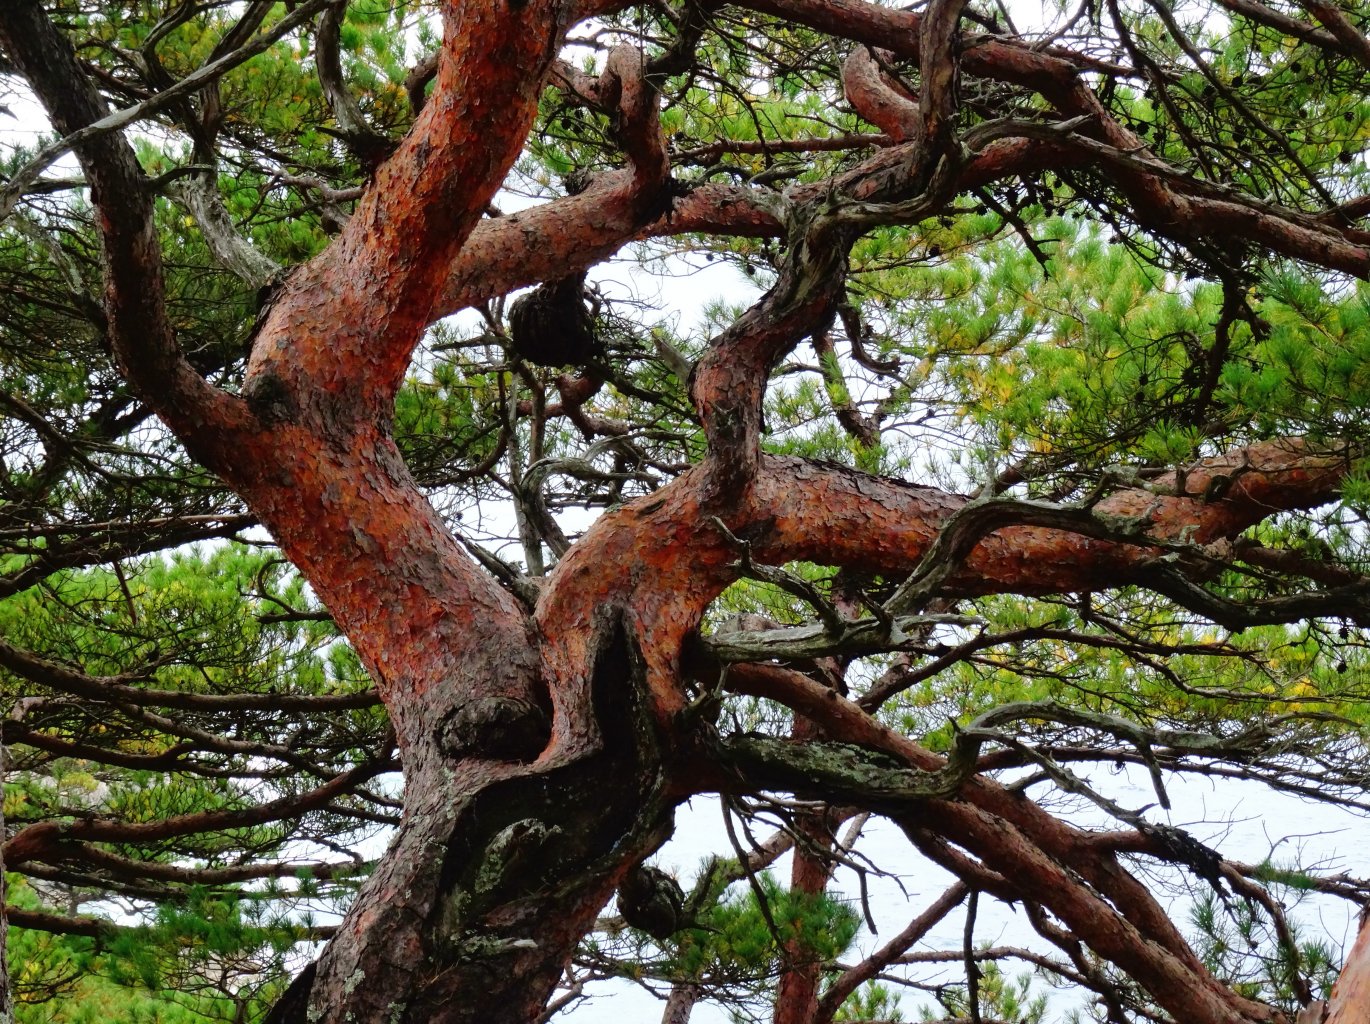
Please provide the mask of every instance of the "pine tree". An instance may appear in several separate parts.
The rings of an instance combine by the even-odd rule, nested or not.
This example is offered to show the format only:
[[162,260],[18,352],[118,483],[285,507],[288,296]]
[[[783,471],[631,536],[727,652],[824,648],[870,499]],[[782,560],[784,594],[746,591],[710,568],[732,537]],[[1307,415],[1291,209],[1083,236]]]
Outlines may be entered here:
[[[0,158],[0,734],[10,985],[18,1020],[542,1022],[612,977],[654,988],[674,1024],[705,1000],[782,1024],[927,1015],[947,1021],[1045,1020],[1048,987],[1086,993],[1082,1020],[1305,1024],[1340,968],[1337,936],[1313,935],[1282,897],[1365,903],[1370,886],[1352,867],[1248,860],[1169,813],[1172,794],[1197,781],[1242,780],[1353,813],[1364,812],[1368,600],[1365,445],[1370,337],[1369,43],[1361,15],[1330,2],[1112,0],[1017,25],[1001,6],[945,0],[908,10],[857,0],[662,3],[12,0],[0,6],[0,81],[7,110],[44,109],[50,134],[12,136]],[[694,875],[654,862],[685,800],[717,798],[730,842]],[[907,926],[871,945],[868,883],[882,870],[952,881],[916,895]],[[1363,942],[1330,998],[1332,1024],[1365,1019]],[[728,288],[689,284],[684,314],[629,282],[725,269]],[[1022,915],[1034,946],[986,945],[976,927],[992,903]],[[862,836],[879,821],[908,841],[905,861],[870,864]],[[1174,890],[1198,907],[1188,924],[1167,916]],[[1108,780],[1146,780],[1139,800]]]

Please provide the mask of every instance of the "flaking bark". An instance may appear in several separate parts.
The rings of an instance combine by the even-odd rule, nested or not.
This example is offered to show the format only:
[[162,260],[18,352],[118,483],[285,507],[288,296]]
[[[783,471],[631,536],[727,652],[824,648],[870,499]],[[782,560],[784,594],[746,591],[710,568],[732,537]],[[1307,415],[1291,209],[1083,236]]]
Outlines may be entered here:
[[[406,816],[390,849],[319,960],[278,1005],[271,1022],[525,1022],[537,1018],[573,949],[610,896],[668,835],[673,807],[695,791],[772,786],[891,809],[921,849],[1012,900],[1035,895],[1093,951],[1129,972],[1175,1018],[1198,1024],[1278,1021],[1281,1015],[1220,985],[1113,852],[992,781],[958,772],[831,690],[776,666],[741,666],[732,685],[783,702],[821,728],[827,741],[796,752],[718,743],[688,694],[691,643],[711,602],[740,575],[742,562],[810,561],[915,578],[900,600],[996,593],[1054,594],[1133,583],[1170,586],[1177,600],[1202,599],[1167,575],[1174,560],[1225,543],[1275,511],[1312,507],[1335,496],[1353,460],[1296,442],[1269,442],[1196,464],[1169,481],[1121,485],[1087,509],[984,503],[823,463],[764,454],[761,413],[770,371],[805,337],[827,329],[845,298],[846,254],[860,227],[922,219],[970,187],[1061,162],[1104,169],[1158,233],[1181,241],[1228,233],[1325,267],[1365,274],[1370,251],[1361,233],[1249,201],[1234,201],[1179,179],[1104,110],[1071,58],[983,36],[958,42],[961,3],[933,3],[924,15],[855,1],[757,0],[743,5],[925,64],[916,104],[860,55],[848,61],[848,88],[856,107],[886,132],[888,147],[828,182],[795,186],[777,198],[706,186],[673,202],[669,160],[641,50],[618,47],[595,82],[558,69],[559,81],[612,120],[629,165],[537,210],[478,224],[524,143],[572,14],[549,0],[493,5],[448,1],[433,93],[392,155],[375,154],[375,176],[335,242],[289,276],[260,323],[240,396],[212,388],[181,354],[167,313],[151,196],[132,150],[117,132],[87,137],[76,147],[101,219],[109,332],[123,374],[194,454],[233,486],[311,583],[366,664],[394,723],[407,777]],[[663,489],[602,516],[545,579],[532,613],[473,562],[411,476],[391,435],[394,398],[422,332],[437,315],[528,283],[583,280],[584,267],[638,237],[704,228],[788,238],[775,286],[711,342],[692,375],[691,394],[709,448],[702,461]],[[0,39],[65,134],[83,130],[107,113],[99,92],[35,0],[15,0],[0,11]],[[962,72],[1034,89],[1062,120],[963,148],[953,132]],[[107,822],[23,829],[3,849],[12,864],[68,843],[113,838]],[[819,1010],[815,972],[795,963],[783,978],[780,1024],[804,1024]],[[534,363],[585,362],[590,334],[544,349],[545,320],[514,342]],[[817,892],[827,875],[821,855],[796,858],[796,887]],[[846,653],[880,623],[784,655]],[[360,125],[331,55],[327,74],[341,121]],[[219,257],[258,277],[265,266],[224,236]],[[881,776],[862,760],[870,747],[895,760]],[[149,837],[206,824],[168,819]],[[738,657],[776,654],[757,637]],[[306,795],[325,801],[336,779]]]

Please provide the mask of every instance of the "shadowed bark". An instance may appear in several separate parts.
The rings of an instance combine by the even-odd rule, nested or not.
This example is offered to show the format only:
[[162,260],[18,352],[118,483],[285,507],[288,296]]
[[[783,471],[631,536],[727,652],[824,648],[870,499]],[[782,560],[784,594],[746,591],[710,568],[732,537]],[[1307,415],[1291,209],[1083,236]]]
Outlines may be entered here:
[[[763,412],[772,372],[805,338],[825,336],[846,302],[849,251],[866,230],[933,219],[982,186],[1054,168],[1099,174],[1156,235],[1184,246],[1236,239],[1332,271],[1364,276],[1370,263],[1367,232],[1213,185],[1167,164],[1100,102],[1087,75],[1097,64],[1065,49],[967,33],[964,2],[935,0],[921,14],[852,0],[751,0],[740,6],[834,36],[849,50],[842,81],[855,112],[881,130],[880,147],[825,179],[772,190],[750,184],[676,188],[659,114],[661,81],[639,47],[613,47],[596,77],[557,61],[570,24],[593,11],[546,0],[489,4],[448,0],[430,96],[417,75],[414,124],[393,146],[371,133],[343,78],[337,49],[341,7],[322,15],[319,66],[336,120],[372,170],[347,224],[318,256],[290,270],[257,322],[241,388],[214,387],[181,351],[168,309],[152,188],[127,140],[115,130],[82,137],[75,147],[100,222],[107,335],[123,376],[195,458],[229,484],[309,582],[361,658],[392,721],[406,779],[404,817],[390,846],[319,958],[272,1011],[271,1023],[535,1021],[579,942],[616,889],[670,834],[673,808],[696,792],[782,792],[886,812],[925,855],[1000,898],[1033,903],[1081,949],[1122,970],[1174,1019],[1193,1024],[1275,1024],[1287,1018],[1217,979],[1111,847],[964,764],[912,742],[833,688],[775,661],[906,649],[897,626],[935,601],[994,594],[1054,595],[1140,585],[1232,628],[1330,614],[1370,626],[1364,588],[1230,604],[1204,588],[1244,531],[1272,516],[1333,501],[1362,454],[1294,438],[1254,442],[1158,476],[1119,478],[1080,505],[966,496],[765,450]],[[656,491],[609,510],[570,545],[531,598],[489,575],[426,497],[393,437],[395,400],[423,333],[438,317],[542,281],[582,283],[585,269],[637,239],[703,231],[785,240],[771,287],[709,342],[689,375],[688,396],[702,436],[699,461]],[[698,637],[712,601],[753,567],[800,561],[901,580],[870,619],[783,633],[751,657],[713,654]],[[482,219],[528,139],[545,93],[603,116],[627,166],[601,171],[580,191],[512,215]],[[381,757],[285,802],[137,824],[81,819],[22,827],[0,850],[10,868],[108,841],[160,838],[299,815],[392,765]],[[65,136],[105,118],[107,100],[37,0],[13,0],[0,10],[0,42]],[[821,994],[819,969],[795,943],[780,978],[775,1024],[830,1022],[844,999],[966,897],[955,887],[875,957]],[[712,673],[732,690],[777,701],[805,719],[788,744],[720,735],[699,708],[700,679]],[[1051,116],[991,120],[959,133],[964,75],[1027,90]],[[830,812],[800,814],[792,887],[817,894],[829,883]],[[0,663],[65,693],[125,695],[126,680],[86,675],[0,646]],[[219,258],[256,283],[273,265],[223,223],[228,215],[187,184],[182,199],[220,232]],[[1363,37],[1327,4],[1305,4],[1325,31],[1300,24],[1299,35],[1364,59]],[[592,362],[598,351],[551,344],[548,311],[530,320],[546,349],[516,337],[511,351],[543,366]],[[1137,823],[1147,854],[1192,868],[1193,848]],[[1365,952],[1361,941],[1328,1019],[1351,1022]],[[590,374],[560,383],[568,416],[604,384]],[[917,96],[889,73],[896,58],[919,66]],[[696,995],[682,987],[667,1015],[683,1020]]]

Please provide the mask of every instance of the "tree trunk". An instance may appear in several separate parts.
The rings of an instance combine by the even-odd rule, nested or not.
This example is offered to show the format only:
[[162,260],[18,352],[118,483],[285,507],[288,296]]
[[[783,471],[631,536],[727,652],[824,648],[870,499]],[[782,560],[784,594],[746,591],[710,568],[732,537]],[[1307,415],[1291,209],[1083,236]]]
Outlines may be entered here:
[[[779,980],[773,1024],[811,1024],[817,1004],[821,964],[816,961],[812,952],[800,939],[787,942],[784,949],[786,963]],[[831,835],[827,827],[826,814],[804,814],[796,820],[797,841],[794,849],[790,884],[793,891],[815,896],[826,892],[832,865],[826,854],[831,842]]]
[[6,836],[4,808],[4,796],[7,770],[6,751],[3,736],[0,736],[0,1024],[10,1024],[13,1020],[13,999],[11,990],[8,957],[8,919],[6,914],[7,900],[7,891],[3,847]]
[[1363,1024],[1370,1019],[1370,914],[1363,914],[1357,939],[1348,953],[1344,967],[1333,988],[1328,1003],[1325,1024]]
[[[959,70],[956,0],[916,14],[857,1],[752,0],[750,8],[926,61],[916,119],[895,103],[886,121],[918,143],[785,198],[787,246],[774,286],[711,343],[690,375],[690,400],[708,446],[701,461],[653,494],[604,514],[543,581],[533,610],[480,570],[414,482],[391,435],[396,395],[425,327],[481,288],[572,278],[601,255],[670,217],[669,158],[640,49],[615,48],[598,79],[575,90],[609,116],[631,166],[577,200],[476,228],[525,142],[568,24],[595,8],[544,0],[445,3],[434,90],[392,156],[377,165],[348,223],[321,254],[292,272],[259,322],[240,393],[212,387],[182,354],[168,308],[152,191],[135,154],[118,130],[91,130],[109,112],[101,92],[37,0],[0,2],[0,41],[64,135],[73,135],[103,242],[105,330],[123,375],[192,453],[239,494],[324,601],[372,676],[393,723],[406,777],[405,815],[389,850],[318,961],[271,1011],[271,1024],[523,1024],[538,1017],[575,947],[622,878],[669,836],[673,806],[691,793],[732,787],[833,795],[777,758],[743,776],[713,757],[725,749],[691,700],[685,652],[712,601],[743,572],[742,564],[807,560],[895,577],[938,563],[899,592],[909,602],[923,583],[945,595],[1066,593],[1138,582],[1178,587],[1163,546],[1223,543],[1277,510],[1314,507],[1337,493],[1347,459],[1268,441],[1137,488],[1122,487],[1086,510],[968,499],[824,463],[763,453],[762,408],[772,368],[804,338],[824,329],[845,294],[847,249],[885,203],[907,224],[950,208],[956,194],[1058,157],[1029,136],[971,150],[951,137]],[[1042,902],[1096,954],[1125,970],[1176,1019],[1202,1024],[1282,1020],[1214,979],[1118,858],[1018,794],[977,776],[888,808],[880,794],[847,793],[898,816],[931,858],[953,861],[985,891]],[[1272,214],[1180,190],[1181,183],[1132,158],[1112,173],[1141,216],[1225,236],[1235,231],[1332,268],[1364,270],[1365,249],[1308,217],[1271,227]],[[1006,83],[1029,84],[1072,123],[1090,121],[1121,156],[1143,148],[1099,103],[1079,68],[1049,53],[992,40],[965,47],[966,66]],[[770,693],[820,724],[825,736],[894,755],[903,781],[938,775],[947,763],[826,689],[810,700],[800,681]],[[781,981],[775,1024],[810,1024],[818,974],[797,946]],[[794,887],[815,894],[828,882],[822,851],[795,850]],[[1341,990],[1346,1024],[1365,1006],[1358,972]],[[1200,608],[1216,622],[1237,614],[1217,603]],[[827,844],[826,822],[811,820],[811,837]],[[773,228],[775,212],[741,213]]]
[[388,852],[316,966],[274,1010],[271,1022],[395,1021],[428,1024],[474,1021],[525,1024],[539,1015],[574,948],[625,873],[668,837],[673,803],[663,772],[662,739],[643,699],[640,661],[618,611],[601,615],[588,695],[597,717],[586,727],[590,737],[529,763],[510,763],[424,750],[415,758],[422,767],[407,770],[405,819]]
[[[792,855],[790,887],[793,891],[816,897],[826,892],[832,871],[831,851],[833,815],[825,811],[797,813],[795,821],[795,843]],[[811,1024],[817,1006],[820,965],[801,939],[797,938],[785,944],[783,969],[779,979],[772,1024]],[[792,739],[800,742],[818,737],[821,731],[808,718],[797,718],[791,731]]]
[[661,1024],[689,1024],[692,1012],[701,995],[700,986],[685,983],[674,985],[669,995],[661,1019]]

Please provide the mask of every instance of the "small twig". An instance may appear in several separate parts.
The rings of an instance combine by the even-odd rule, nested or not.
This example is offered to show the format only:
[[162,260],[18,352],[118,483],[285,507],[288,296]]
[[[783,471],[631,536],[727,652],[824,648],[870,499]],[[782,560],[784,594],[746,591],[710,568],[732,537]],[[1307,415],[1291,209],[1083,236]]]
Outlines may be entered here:
[[825,633],[829,636],[842,636],[846,631],[849,623],[812,583],[778,567],[758,564],[752,560],[750,543],[736,536],[719,517],[713,517],[712,521],[729,543],[738,549],[741,557],[735,568],[743,575],[770,583],[808,603],[823,621]]
[[740,843],[732,822],[732,810],[730,801],[724,799],[722,806],[724,826],[731,845],[738,857],[739,864],[757,901],[759,911],[771,934],[778,942],[780,933],[773,916],[765,893],[750,865],[750,859]]
[[318,13],[337,0],[305,0],[277,23],[244,45],[209,62],[177,82],[141,102],[111,113],[41,148],[25,165],[14,172],[0,191],[0,221],[6,219],[29,185],[36,181],[42,171],[68,152],[92,138],[119,130],[175,103],[202,88],[271,46],[290,31],[309,21]]
[[981,970],[976,962],[974,946],[974,931],[978,907],[979,889],[971,889],[967,901],[966,916],[963,934],[963,953],[967,982],[967,1012],[971,1024],[983,1024],[979,1008],[979,982],[981,975]]

